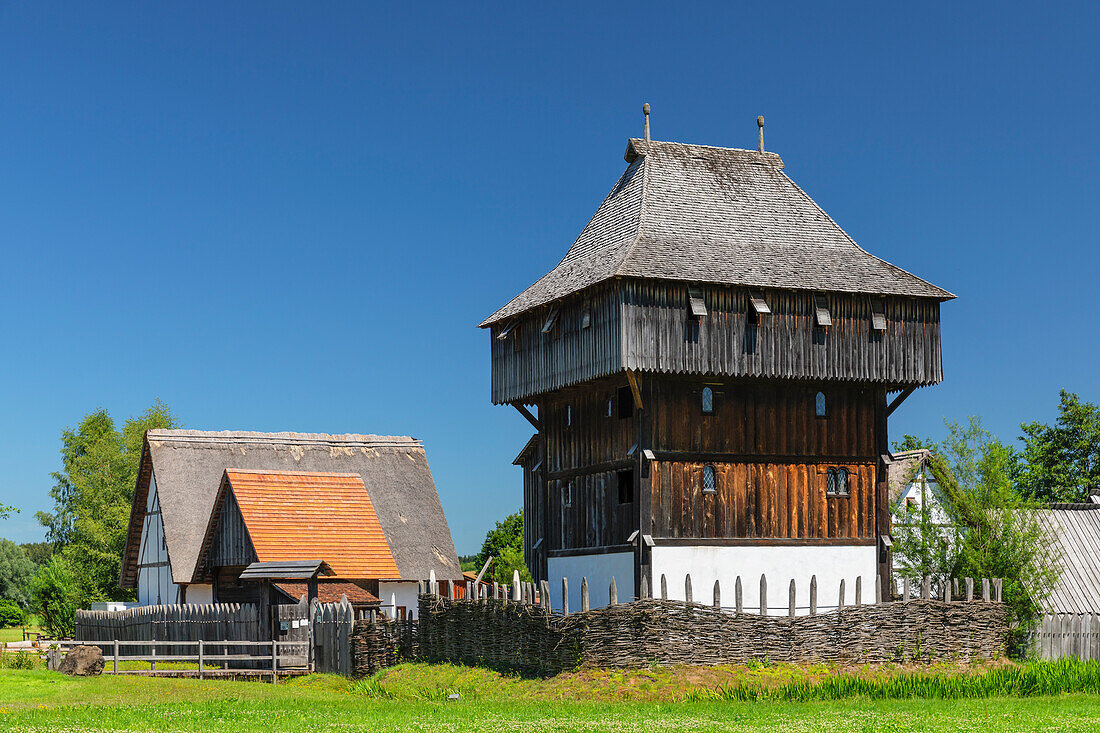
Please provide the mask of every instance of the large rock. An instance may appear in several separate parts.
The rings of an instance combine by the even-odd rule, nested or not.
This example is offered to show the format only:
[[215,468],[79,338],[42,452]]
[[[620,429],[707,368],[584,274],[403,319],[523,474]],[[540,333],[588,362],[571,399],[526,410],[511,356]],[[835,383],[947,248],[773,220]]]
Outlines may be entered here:
[[68,675],[85,676],[94,676],[102,673],[104,666],[103,654],[98,646],[80,645],[70,649],[65,656],[58,667],[58,671]]

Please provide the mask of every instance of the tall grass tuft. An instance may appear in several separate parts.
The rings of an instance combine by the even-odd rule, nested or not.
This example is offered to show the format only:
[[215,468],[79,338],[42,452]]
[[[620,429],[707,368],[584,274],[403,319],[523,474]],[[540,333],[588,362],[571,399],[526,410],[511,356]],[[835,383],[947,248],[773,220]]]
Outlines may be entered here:
[[772,687],[749,683],[732,684],[715,690],[691,690],[684,698],[689,701],[715,700],[736,701],[787,701],[792,702],[865,698],[878,700],[918,698],[943,699],[1044,696],[1072,693],[1100,694],[1100,661],[1081,661],[1074,658],[1054,661],[1034,661],[1024,665],[1000,667],[972,673],[957,673],[930,671],[908,672],[877,678],[870,678],[844,674],[813,681],[794,681]]

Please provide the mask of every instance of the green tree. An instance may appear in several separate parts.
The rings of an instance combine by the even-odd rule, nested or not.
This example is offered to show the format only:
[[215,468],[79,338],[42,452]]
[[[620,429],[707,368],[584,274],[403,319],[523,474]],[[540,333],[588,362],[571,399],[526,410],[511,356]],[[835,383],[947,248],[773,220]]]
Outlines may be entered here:
[[521,580],[530,582],[532,577],[525,563],[523,545],[524,527],[523,510],[507,516],[504,521],[498,521],[495,526],[487,532],[482,548],[474,560],[478,571],[483,567],[485,562],[491,555],[494,559],[486,575],[486,580],[508,583],[512,581],[513,571],[519,570]]
[[52,543],[46,542],[35,542],[31,543],[23,543],[19,545],[26,553],[32,562],[37,566],[39,566],[47,562],[54,552],[54,547]]
[[1038,422],[1020,424],[1023,434],[1020,439],[1024,444],[1022,455],[1022,466],[1018,479],[1019,487],[1033,497],[1049,502],[1085,502],[1091,492],[1100,491],[1100,407],[1093,403],[1081,401],[1078,395],[1061,390],[1058,417],[1053,426]]
[[27,555],[23,549],[9,540],[0,538],[0,601],[8,600],[25,607],[29,599],[27,592],[28,586],[36,570],[36,566]]
[[[904,557],[913,581],[921,576],[1002,578],[1004,597],[1017,644],[1022,641],[1037,622],[1042,603],[1058,580],[1059,569],[1037,511],[1042,504],[1016,490],[1013,479],[1018,466],[1016,452],[986,431],[978,418],[971,417],[966,424],[947,422],[948,436],[936,446],[929,466],[944,499],[942,507],[948,522],[938,525],[900,508],[893,529],[895,554]],[[922,447],[932,445],[929,441],[912,441]]]
[[178,423],[166,406],[158,401],[141,415],[128,419],[120,432],[106,410],[101,409],[87,415],[75,429],[65,429],[62,434],[62,470],[52,474],[55,483],[50,493],[55,503],[53,513],[38,513],[38,519],[47,528],[47,539],[61,550],[78,585],[78,598],[81,605],[102,600],[129,600],[133,593],[118,588],[121,562],[142,447],[143,436],[146,430],[178,427]]
[[40,567],[30,583],[30,608],[38,615],[43,629],[51,636],[60,638],[71,636],[73,631],[75,611],[80,605],[79,591],[73,568],[63,554],[54,554],[48,563]]

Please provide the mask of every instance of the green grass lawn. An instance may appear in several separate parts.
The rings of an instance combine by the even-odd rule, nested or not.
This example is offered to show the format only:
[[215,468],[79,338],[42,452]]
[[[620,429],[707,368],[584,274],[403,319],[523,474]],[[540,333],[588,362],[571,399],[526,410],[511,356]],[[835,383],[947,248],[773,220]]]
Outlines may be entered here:
[[[730,667],[698,669],[683,668],[627,671],[585,671],[544,679],[525,679],[451,665],[406,664],[366,680],[353,681],[329,675],[313,675],[278,684],[108,676],[80,680],[44,671],[0,670],[0,730],[147,731],[365,731],[718,731],[981,731],[1100,731],[1100,696],[1084,694],[995,698],[871,700],[863,697],[815,702],[739,702],[698,700],[692,691],[717,690],[732,683],[780,686],[798,680],[813,682],[854,670],[778,666],[765,669]],[[853,673],[870,678],[902,674],[904,670],[866,668]],[[945,675],[965,673],[968,668],[940,670]],[[461,695],[459,700],[446,699],[453,691]]]
[[35,625],[29,625],[25,627],[12,627],[0,628],[0,643],[19,641],[23,641],[23,629],[34,632],[42,632],[41,628]]

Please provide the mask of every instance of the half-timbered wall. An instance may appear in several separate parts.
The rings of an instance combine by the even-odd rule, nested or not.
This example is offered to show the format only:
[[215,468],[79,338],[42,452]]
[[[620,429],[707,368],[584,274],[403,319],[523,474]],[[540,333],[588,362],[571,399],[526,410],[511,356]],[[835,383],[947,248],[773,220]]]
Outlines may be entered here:
[[[690,315],[687,283],[625,279],[602,285],[491,327],[493,403],[536,402],[538,395],[629,369],[639,372],[727,377],[759,377],[876,383],[891,389],[934,384],[942,380],[938,300],[894,297],[883,299],[886,331],[872,329],[872,297],[858,294],[771,290],[762,292],[772,314],[750,315],[749,289],[699,284],[707,315],[697,318]],[[825,297],[832,325],[824,329],[815,323],[815,297]],[[542,333],[549,313],[558,309],[554,327]],[[496,337],[507,328],[513,329],[504,340]],[[586,310],[590,326],[583,327]]]
[[137,585],[138,601],[141,605],[175,604],[180,601],[180,587],[172,581],[171,567],[166,545],[159,502],[154,478],[150,476],[150,483],[140,542]]

